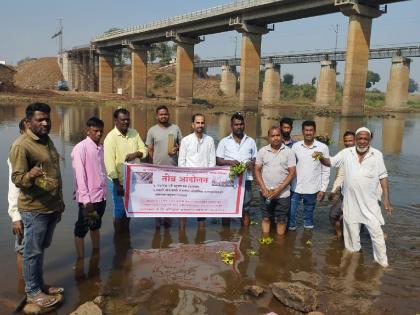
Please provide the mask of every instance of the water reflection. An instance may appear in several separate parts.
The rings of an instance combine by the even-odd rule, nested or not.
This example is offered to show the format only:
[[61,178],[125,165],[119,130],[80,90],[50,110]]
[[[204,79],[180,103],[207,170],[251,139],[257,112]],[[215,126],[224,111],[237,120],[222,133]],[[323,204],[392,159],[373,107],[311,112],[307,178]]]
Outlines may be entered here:
[[382,136],[383,140],[383,152],[386,154],[400,154],[403,143],[404,133],[405,128],[406,114],[395,114],[395,117],[389,118],[383,118],[383,132]]
[[[258,299],[244,298],[244,285],[255,284],[265,286],[276,281],[300,281],[318,290],[322,310],[331,313],[401,313],[414,314],[418,309],[418,273],[420,269],[418,228],[420,215],[414,205],[420,204],[419,163],[420,148],[417,144],[417,136],[420,132],[420,116],[398,115],[383,119],[313,117],[319,134],[339,135],[340,143],[343,133],[367,124],[375,130],[376,143],[386,154],[386,161],[391,181],[391,196],[398,209],[394,217],[387,220],[386,231],[390,236],[388,244],[389,259],[395,271],[384,272],[373,264],[369,244],[362,254],[347,255],[341,241],[334,240],[328,221],[328,203],[321,204],[317,209],[317,230],[310,232],[297,231],[278,238],[270,245],[259,245],[260,225],[254,225],[247,229],[240,226],[239,220],[232,220],[231,227],[222,227],[219,221],[207,220],[205,229],[197,229],[196,220],[188,220],[186,230],[179,230],[176,226],[166,229],[154,230],[153,220],[132,220],[131,235],[118,235],[112,239],[112,216],[109,206],[104,217],[102,230],[104,237],[100,254],[93,254],[89,260],[76,264],[76,270],[72,270],[75,254],[71,234],[75,216],[70,164],[62,165],[67,210],[55,233],[52,253],[63,253],[63,255],[48,255],[48,266],[56,266],[59,262],[63,269],[56,277],[52,273],[51,280],[55,283],[62,283],[63,279],[70,278],[66,283],[66,299],[71,302],[63,305],[58,313],[69,314],[77,304],[92,299],[103,291],[114,296],[104,311],[110,314],[161,314],[165,312],[176,314],[254,314],[276,311],[279,315],[292,313],[268,293]],[[84,138],[85,121],[95,114],[104,120],[106,133],[113,128],[113,107],[52,106],[52,137],[64,159],[68,159],[73,145]],[[171,120],[179,125],[185,135],[190,133],[191,116],[195,111],[206,114],[207,132],[217,141],[230,133],[230,113],[216,113],[210,109],[170,108]],[[258,147],[262,147],[268,129],[282,116],[294,117],[294,113],[287,113],[274,109],[264,110],[246,115],[246,133],[257,140]],[[17,121],[23,116],[26,105],[18,106],[0,106],[0,132],[9,139],[0,144],[0,159],[6,159],[9,144],[17,135]],[[145,139],[148,128],[155,124],[155,108],[150,106],[129,106],[133,125]],[[222,264],[215,253],[205,251],[209,243],[224,242],[237,243],[238,261],[233,268]],[[0,250],[7,271],[14,270],[13,242],[8,220],[0,221],[2,246]],[[3,291],[15,293],[17,282],[13,272],[5,272]],[[261,210],[258,189],[254,186],[253,219],[259,223]],[[7,181],[5,163],[0,165],[0,181]],[[0,200],[6,208],[6,188],[0,186]],[[331,145],[330,150],[333,155],[339,150],[339,145]],[[254,249],[258,255],[253,257],[247,254],[248,249]],[[294,130],[300,133],[300,126],[297,120]],[[150,259],[145,263],[146,252]]]

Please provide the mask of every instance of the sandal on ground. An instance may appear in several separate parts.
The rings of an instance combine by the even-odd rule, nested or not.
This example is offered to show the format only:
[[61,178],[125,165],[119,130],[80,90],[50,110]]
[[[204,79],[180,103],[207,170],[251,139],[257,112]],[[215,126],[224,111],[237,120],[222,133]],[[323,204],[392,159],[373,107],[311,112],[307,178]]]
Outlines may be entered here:
[[64,292],[64,288],[60,287],[56,287],[47,285],[45,285],[43,289],[44,292],[49,295],[55,295],[60,294]]
[[52,306],[58,303],[59,301],[59,299],[57,297],[44,294],[45,293],[40,293],[33,297],[27,296],[27,303],[30,304],[34,304],[42,308],[47,308]]

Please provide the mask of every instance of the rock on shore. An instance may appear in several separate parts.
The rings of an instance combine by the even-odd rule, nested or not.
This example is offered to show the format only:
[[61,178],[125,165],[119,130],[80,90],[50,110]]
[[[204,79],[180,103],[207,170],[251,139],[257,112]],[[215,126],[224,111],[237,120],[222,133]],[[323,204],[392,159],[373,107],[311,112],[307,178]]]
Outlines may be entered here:
[[317,294],[315,290],[307,286],[300,282],[289,283],[287,282],[277,282],[270,285],[273,294],[280,302],[289,307],[298,311],[307,313],[316,310],[317,304]]

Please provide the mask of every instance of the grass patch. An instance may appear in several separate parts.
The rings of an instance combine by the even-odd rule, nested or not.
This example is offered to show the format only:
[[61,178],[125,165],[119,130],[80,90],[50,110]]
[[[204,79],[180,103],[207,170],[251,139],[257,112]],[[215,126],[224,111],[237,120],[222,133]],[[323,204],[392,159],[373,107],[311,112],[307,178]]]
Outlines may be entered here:
[[420,108],[420,99],[416,99],[412,100],[408,100],[407,105],[409,106],[407,107],[414,108]]
[[156,89],[168,86],[173,82],[173,79],[167,75],[165,74],[157,74],[154,79],[154,89]]
[[381,107],[384,105],[385,99],[385,93],[379,92],[373,92],[367,91],[365,97],[365,104],[370,107],[377,108]]

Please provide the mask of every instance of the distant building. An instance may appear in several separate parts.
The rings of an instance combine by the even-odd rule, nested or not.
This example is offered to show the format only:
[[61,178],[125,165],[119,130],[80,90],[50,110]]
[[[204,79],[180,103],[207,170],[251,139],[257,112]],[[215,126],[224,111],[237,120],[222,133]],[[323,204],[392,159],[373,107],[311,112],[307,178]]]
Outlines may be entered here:
[[0,64],[5,65],[6,63],[6,61],[2,60],[0,60]]
[[8,92],[13,90],[14,88],[14,77],[16,73],[16,71],[14,67],[0,63],[0,92]]

